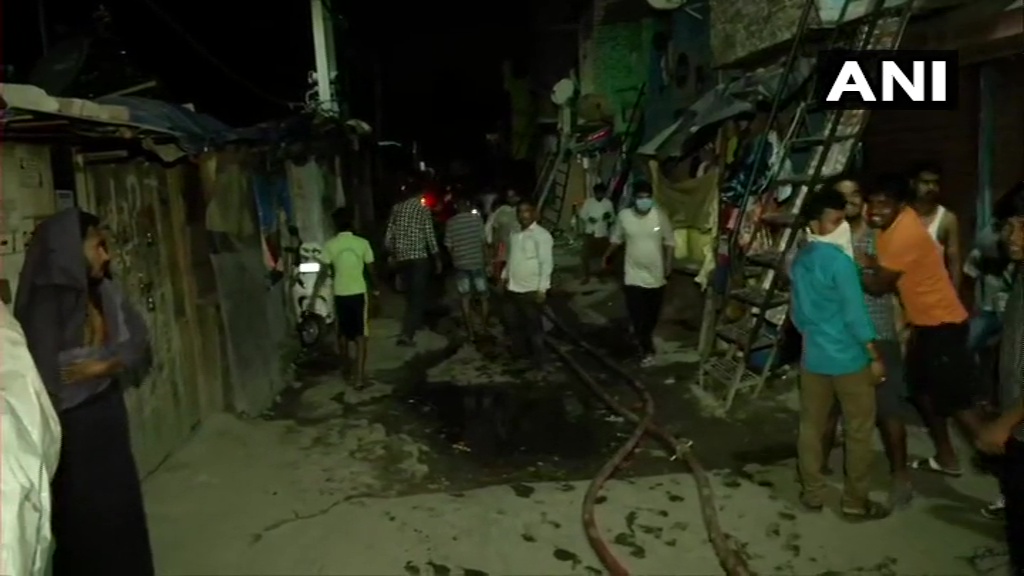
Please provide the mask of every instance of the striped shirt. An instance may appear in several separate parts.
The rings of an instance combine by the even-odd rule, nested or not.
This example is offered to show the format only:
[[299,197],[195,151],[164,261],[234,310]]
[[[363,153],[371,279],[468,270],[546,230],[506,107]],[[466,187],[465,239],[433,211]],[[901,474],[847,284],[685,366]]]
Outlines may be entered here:
[[[894,299],[891,295],[875,296],[865,294],[868,312],[872,320],[879,340],[898,341],[895,319]],[[858,236],[854,236],[854,252],[861,253],[875,254],[875,231],[868,230]]]
[[485,238],[484,223],[479,215],[471,212],[462,212],[449,219],[446,225],[445,243],[450,252],[454,267],[459,270],[470,271],[483,270],[485,262],[484,252]]
[[[1024,267],[1018,266],[1012,288],[1009,294],[1003,318],[1003,332],[1001,341],[999,362],[1000,404],[1004,410],[1014,409],[1024,398]],[[1024,421],[1015,428],[1013,436],[1018,440],[1024,441]]]
[[418,195],[397,204],[393,208],[388,221],[385,234],[385,245],[389,253],[399,262],[426,258],[438,254],[438,247],[433,225],[431,214],[428,208],[422,204],[420,196]]

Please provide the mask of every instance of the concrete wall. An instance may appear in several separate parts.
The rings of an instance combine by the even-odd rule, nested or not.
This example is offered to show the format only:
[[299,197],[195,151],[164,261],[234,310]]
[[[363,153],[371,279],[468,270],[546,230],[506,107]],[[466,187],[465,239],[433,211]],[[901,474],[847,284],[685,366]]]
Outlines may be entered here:
[[287,169],[288,182],[297,226],[304,241],[322,243],[333,234],[329,216],[336,206],[344,206],[344,196],[339,197],[336,190],[336,183],[329,170],[325,168],[313,157],[304,162],[287,162]]
[[[728,66],[766,49],[786,44],[795,37],[805,0],[746,0],[742,2],[731,0],[710,0],[711,13],[712,49],[715,67]],[[810,16],[809,25],[820,26],[836,23],[846,0],[818,0]],[[864,15],[876,0],[851,0],[843,20],[853,19]],[[907,0],[886,0],[885,7],[902,5]]]
[[9,294],[13,297],[17,288],[17,280],[24,261],[24,251],[34,229],[40,220],[54,213],[56,207],[49,146],[11,142],[0,142],[0,176],[2,180],[0,192],[0,280],[8,282]]
[[792,38],[797,29],[797,25],[805,0],[746,0],[742,2],[731,0],[710,0],[711,46],[714,67],[725,66],[759,51],[787,41]]

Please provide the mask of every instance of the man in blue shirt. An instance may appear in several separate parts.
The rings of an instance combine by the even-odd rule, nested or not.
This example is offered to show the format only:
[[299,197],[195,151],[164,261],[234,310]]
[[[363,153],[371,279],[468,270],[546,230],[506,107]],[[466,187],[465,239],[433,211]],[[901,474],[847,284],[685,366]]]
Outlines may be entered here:
[[852,257],[851,231],[845,212],[847,201],[844,195],[832,186],[809,195],[801,211],[801,220],[806,226],[807,244],[796,254],[791,269],[792,296],[791,319],[803,338],[800,386],[800,421],[798,439],[798,459],[802,485],[801,503],[809,510],[822,510],[827,483],[823,472],[824,440],[834,404],[837,398],[844,418],[846,475],[840,513],[849,520],[872,520],[886,517],[890,510],[868,498],[874,453],[873,438],[876,422],[876,402],[875,387],[885,376],[883,365],[874,345],[876,333],[866,305],[858,268]]

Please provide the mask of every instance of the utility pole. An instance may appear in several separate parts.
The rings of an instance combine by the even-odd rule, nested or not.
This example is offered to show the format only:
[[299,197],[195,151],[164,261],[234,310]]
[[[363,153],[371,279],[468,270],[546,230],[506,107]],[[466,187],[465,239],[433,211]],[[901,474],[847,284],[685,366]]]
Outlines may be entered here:
[[315,60],[315,68],[317,87],[316,91],[320,109],[324,113],[334,115],[340,115],[341,109],[336,92],[337,70],[333,15],[329,8],[330,4],[322,0],[311,0],[311,13]]
[[48,27],[47,22],[45,0],[37,0],[37,16],[38,24],[42,46],[42,52],[44,56],[48,53],[49,46],[48,35]]

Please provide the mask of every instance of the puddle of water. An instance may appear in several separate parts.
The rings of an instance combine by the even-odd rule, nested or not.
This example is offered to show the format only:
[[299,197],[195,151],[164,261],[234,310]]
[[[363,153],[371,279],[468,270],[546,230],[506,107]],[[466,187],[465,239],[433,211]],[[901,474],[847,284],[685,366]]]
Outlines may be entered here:
[[428,420],[427,424],[448,443],[475,459],[486,460],[519,456],[534,458],[554,457],[565,460],[591,459],[597,454],[602,454],[615,438],[615,431],[593,408],[590,398],[580,398],[569,383],[530,383],[521,381],[509,386],[460,386],[447,383],[430,383],[416,388],[410,400]]

